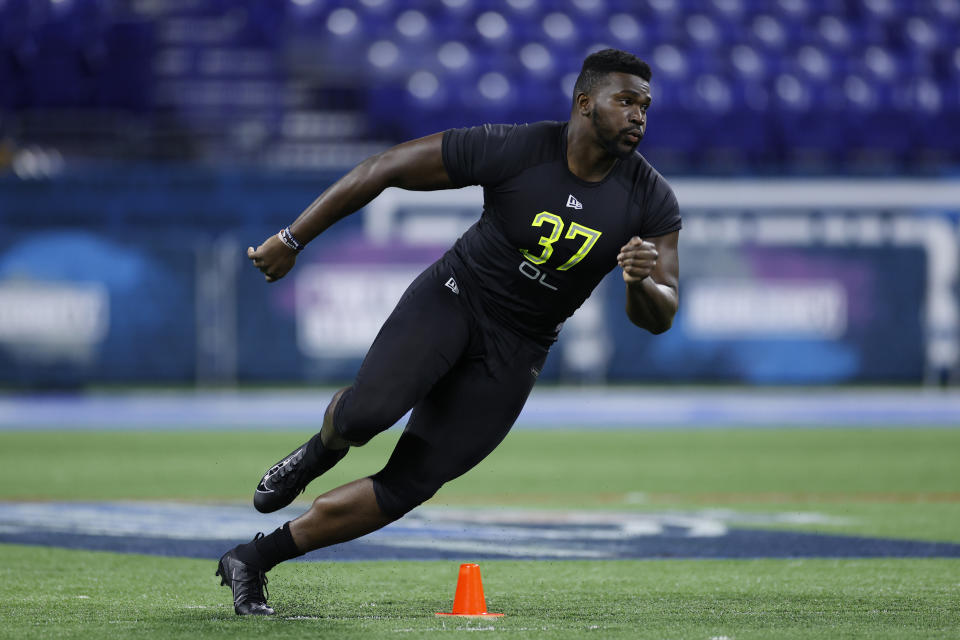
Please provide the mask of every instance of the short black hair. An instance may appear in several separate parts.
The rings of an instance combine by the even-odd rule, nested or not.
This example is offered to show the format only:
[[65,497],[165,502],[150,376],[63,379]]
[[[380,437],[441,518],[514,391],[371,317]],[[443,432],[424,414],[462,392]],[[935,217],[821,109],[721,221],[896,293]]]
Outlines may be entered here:
[[648,82],[652,79],[652,70],[647,63],[630,53],[615,49],[603,49],[590,55],[584,60],[583,65],[574,87],[574,100],[578,93],[589,94],[606,75],[612,72],[622,72],[637,76]]

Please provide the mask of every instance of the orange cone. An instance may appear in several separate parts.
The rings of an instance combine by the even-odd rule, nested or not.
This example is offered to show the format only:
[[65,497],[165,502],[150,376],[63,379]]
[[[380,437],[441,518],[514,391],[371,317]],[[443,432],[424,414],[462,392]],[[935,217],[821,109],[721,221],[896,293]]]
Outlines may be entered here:
[[439,612],[435,615],[454,616],[500,617],[505,614],[487,612],[479,565],[472,563],[461,564],[460,568],[452,613]]

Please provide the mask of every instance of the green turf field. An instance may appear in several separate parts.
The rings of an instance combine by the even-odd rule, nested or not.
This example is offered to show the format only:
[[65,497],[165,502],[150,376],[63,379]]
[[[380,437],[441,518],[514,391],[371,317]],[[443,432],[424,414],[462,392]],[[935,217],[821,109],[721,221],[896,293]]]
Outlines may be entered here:
[[820,560],[553,562],[483,562],[488,610],[507,614],[500,620],[435,618],[434,611],[449,610],[457,566],[445,562],[295,563],[275,568],[271,601],[284,617],[257,619],[235,617],[226,589],[216,589],[209,561],[0,546],[5,637],[175,638],[389,638],[440,637],[462,630],[484,630],[514,638],[649,638],[662,639],[759,638],[958,638],[958,561],[926,560]]
[[[598,561],[481,561],[490,610],[508,613],[504,619],[475,621],[434,618],[433,611],[450,610],[457,569],[456,562],[293,563],[271,571],[271,602],[283,614],[267,621],[235,618],[228,593],[213,576],[216,562],[6,545],[0,545],[0,637],[307,637],[366,638],[433,637],[469,630],[521,638],[960,638],[960,559],[648,560]],[[723,508],[746,512],[812,512],[840,517],[833,524],[804,525],[823,532],[960,542],[960,430],[815,430],[595,431],[515,431],[492,456],[471,473],[444,488],[431,504],[646,510]],[[245,503],[264,468],[305,439],[303,433],[117,432],[0,432],[0,459],[7,481],[0,486],[1,501],[50,500],[170,499],[214,503]],[[307,492],[375,471],[383,462],[395,437],[388,434],[357,451]]]

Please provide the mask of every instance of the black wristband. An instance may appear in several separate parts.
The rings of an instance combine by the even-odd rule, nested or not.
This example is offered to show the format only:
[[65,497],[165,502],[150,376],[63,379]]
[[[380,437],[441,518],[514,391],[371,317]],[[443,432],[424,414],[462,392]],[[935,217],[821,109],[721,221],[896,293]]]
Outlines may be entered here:
[[304,247],[305,246],[295,239],[290,231],[289,227],[288,227],[281,230],[277,235],[281,242],[289,248],[297,252],[301,252]]

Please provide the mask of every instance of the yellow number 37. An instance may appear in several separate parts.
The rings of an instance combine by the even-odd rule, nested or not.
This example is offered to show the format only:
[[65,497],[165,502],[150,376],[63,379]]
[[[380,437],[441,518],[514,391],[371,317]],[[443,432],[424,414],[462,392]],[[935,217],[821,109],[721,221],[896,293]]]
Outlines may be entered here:
[[[561,238],[565,224],[561,217],[546,211],[536,214],[531,226],[541,227],[546,223],[551,224],[552,228],[549,236],[541,236],[538,242],[543,248],[541,254],[537,256],[523,249],[519,249],[527,260],[537,265],[541,265],[548,261],[553,252],[553,244]],[[574,239],[578,236],[584,236],[584,241],[579,250],[567,261],[556,269],[560,271],[564,271],[569,269],[585,258],[601,235],[601,232],[576,223],[570,223],[564,239]]]

